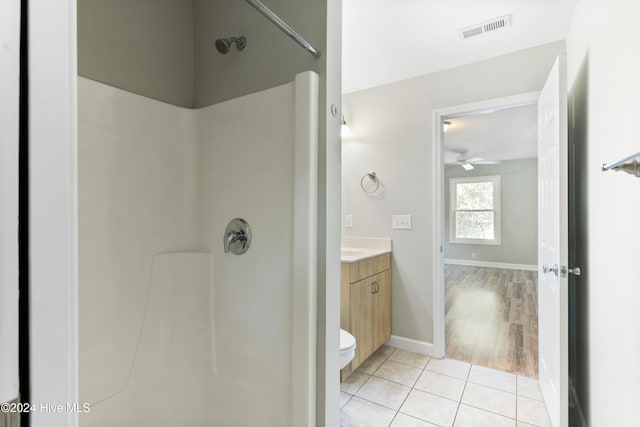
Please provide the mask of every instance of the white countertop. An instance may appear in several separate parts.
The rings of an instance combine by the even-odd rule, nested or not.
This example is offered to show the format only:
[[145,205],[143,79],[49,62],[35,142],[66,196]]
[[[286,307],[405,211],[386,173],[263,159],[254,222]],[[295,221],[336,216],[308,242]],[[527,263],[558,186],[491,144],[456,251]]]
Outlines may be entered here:
[[391,253],[391,250],[383,249],[354,248],[346,247],[341,247],[341,263],[352,263],[360,261],[364,259],[370,258],[388,253]]
[[392,252],[392,243],[390,238],[373,238],[344,236],[341,240],[341,263],[352,263]]

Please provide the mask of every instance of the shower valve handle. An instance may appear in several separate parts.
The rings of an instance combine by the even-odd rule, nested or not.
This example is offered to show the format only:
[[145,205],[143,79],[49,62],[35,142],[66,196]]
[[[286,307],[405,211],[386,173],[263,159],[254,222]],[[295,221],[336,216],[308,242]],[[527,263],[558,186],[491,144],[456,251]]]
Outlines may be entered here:
[[230,252],[236,255],[244,254],[250,247],[252,238],[251,229],[248,223],[244,220],[240,218],[235,218],[226,227],[223,240],[225,254]]
[[247,234],[243,231],[229,231],[226,236],[224,251],[227,253],[229,252],[229,247],[231,243],[238,241],[242,242],[242,249],[246,249],[247,239]]

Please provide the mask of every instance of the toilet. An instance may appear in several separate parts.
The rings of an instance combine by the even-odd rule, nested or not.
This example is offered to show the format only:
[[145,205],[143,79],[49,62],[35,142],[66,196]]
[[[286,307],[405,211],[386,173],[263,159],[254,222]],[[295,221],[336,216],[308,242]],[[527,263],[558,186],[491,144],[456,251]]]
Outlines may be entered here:
[[355,337],[348,332],[340,328],[340,347],[339,364],[339,368],[342,369],[348,365],[351,361],[355,355],[356,343]]

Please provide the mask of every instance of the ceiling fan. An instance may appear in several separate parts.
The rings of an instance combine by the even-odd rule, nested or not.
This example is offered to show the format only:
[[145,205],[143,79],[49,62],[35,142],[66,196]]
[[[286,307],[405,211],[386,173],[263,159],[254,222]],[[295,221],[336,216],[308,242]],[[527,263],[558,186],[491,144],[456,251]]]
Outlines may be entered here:
[[450,150],[445,150],[445,156],[446,158],[447,152],[451,153],[455,158],[448,161],[445,157],[445,165],[446,164],[457,164],[464,168],[465,170],[469,171],[474,169],[474,165],[494,165],[502,163],[500,160],[487,160],[481,157],[471,157],[466,150],[462,152]]

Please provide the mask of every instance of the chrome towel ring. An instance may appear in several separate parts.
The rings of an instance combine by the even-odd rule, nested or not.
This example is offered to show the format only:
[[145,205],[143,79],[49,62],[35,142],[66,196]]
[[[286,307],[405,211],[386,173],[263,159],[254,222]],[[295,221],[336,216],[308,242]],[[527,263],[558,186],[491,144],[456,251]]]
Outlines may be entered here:
[[377,191],[380,185],[380,181],[375,172],[371,172],[367,173],[361,178],[361,187],[365,193],[371,194]]

